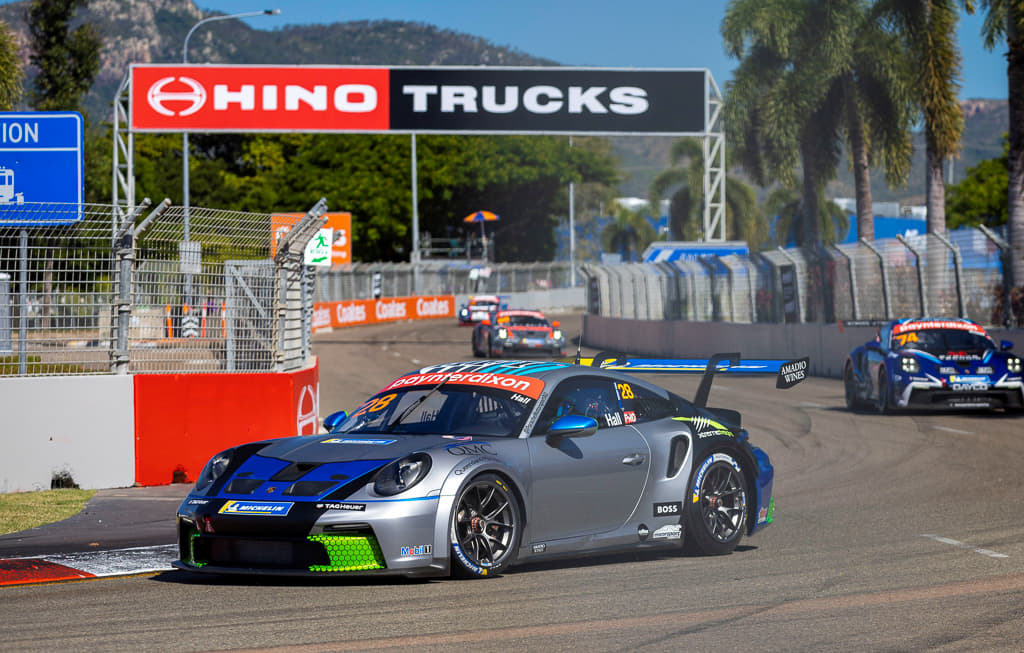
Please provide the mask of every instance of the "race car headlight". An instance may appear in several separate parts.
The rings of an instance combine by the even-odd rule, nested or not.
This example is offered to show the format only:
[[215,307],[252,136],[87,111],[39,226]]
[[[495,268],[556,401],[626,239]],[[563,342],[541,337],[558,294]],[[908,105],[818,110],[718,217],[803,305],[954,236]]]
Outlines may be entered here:
[[228,449],[212,457],[203,468],[196,482],[193,493],[203,493],[209,490],[210,488],[225,471],[230,463],[235,451],[234,449]]
[[497,333],[498,338],[503,340],[508,338],[508,333],[507,329],[503,328],[500,328]]
[[378,473],[374,483],[374,489],[376,493],[386,496],[396,495],[414,486],[426,476],[431,467],[431,459],[429,455],[422,453],[417,453],[394,461],[381,469]]
[[553,330],[552,335],[553,339],[558,340],[564,339],[563,338],[563,334],[561,330],[560,329],[557,329]]
[[920,371],[920,366],[917,359],[909,357],[901,357],[901,368],[904,373],[916,373]]
[[1007,359],[1007,371],[1011,373],[1018,374],[1022,372],[1022,366],[1021,359],[1016,357],[1011,357]]

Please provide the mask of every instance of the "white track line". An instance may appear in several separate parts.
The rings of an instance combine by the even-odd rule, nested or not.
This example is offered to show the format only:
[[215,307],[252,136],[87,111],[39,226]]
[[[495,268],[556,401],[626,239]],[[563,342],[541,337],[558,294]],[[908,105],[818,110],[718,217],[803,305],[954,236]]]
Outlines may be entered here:
[[946,544],[969,550],[973,552],[995,558],[1008,558],[1008,555],[982,548],[973,546],[953,539],[931,534],[924,534],[921,536]]

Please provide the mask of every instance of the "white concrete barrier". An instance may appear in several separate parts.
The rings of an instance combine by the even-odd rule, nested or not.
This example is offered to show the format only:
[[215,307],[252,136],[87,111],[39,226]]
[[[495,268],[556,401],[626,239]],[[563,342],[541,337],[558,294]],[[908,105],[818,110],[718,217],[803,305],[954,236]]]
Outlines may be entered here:
[[56,377],[0,378],[0,493],[49,489],[54,476],[69,478],[82,489],[128,487],[134,484],[135,446],[133,403],[133,378],[129,376],[64,376]]

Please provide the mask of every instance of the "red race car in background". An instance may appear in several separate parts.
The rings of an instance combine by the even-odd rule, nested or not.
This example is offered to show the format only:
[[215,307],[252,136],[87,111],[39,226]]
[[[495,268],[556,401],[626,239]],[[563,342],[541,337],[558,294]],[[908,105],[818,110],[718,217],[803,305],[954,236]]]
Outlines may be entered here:
[[472,342],[473,356],[494,358],[513,353],[544,352],[556,357],[566,356],[566,339],[558,321],[550,322],[541,311],[530,310],[499,310],[493,312],[483,321],[474,327]]
[[476,324],[487,318],[492,311],[504,309],[507,305],[502,305],[500,298],[496,295],[474,295],[469,297],[468,304],[463,304],[458,311],[457,316],[460,326]]

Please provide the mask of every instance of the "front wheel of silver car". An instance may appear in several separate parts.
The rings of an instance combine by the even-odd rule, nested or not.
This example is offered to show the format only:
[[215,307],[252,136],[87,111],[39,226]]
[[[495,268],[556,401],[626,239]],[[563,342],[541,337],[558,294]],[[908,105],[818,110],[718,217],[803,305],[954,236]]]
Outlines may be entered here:
[[692,476],[688,494],[684,499],[685,507],[684,548],[689,552],[704,555],[720,555],[730,553],[737,547],[746,526],[747,508],[747,489],[741,466],[733,456],[724,452],[716,452],[705,457]]
[[472,578],[499,574],[514,560],[519,543],[521,522],[518,504],[513,494],[504,480],[494,474],[484,474],[473,479],[459,494],[452,514],[450,529],[452,574],[457,577]]

